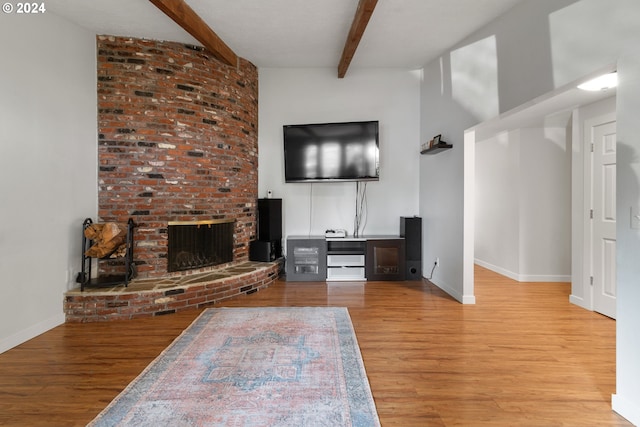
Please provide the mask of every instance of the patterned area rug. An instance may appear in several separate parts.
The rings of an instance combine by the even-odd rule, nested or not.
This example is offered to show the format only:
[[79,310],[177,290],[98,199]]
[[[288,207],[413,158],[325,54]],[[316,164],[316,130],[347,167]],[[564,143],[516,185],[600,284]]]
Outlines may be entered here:
[[297,426],[380,426],[351,321],[346,308],[296,307],[292,308],[215,308],[206,310],[137,378],[103,411],[88,425],[93,426]]

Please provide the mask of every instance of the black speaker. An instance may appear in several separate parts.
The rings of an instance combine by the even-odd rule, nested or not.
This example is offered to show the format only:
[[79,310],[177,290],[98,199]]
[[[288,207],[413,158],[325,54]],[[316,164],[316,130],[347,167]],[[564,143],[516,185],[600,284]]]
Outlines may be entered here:
[[407,260],[405,264],[405,280],[422,280],[422,261],[411,261]]
[[249,258],[251,261],[272,262],[282,257],[282,247],[281,240],[263,241],[255,240],[250,242],[249,253]]
[[405,237],[406,269],[406,276],[407,280],[420,280],[422,277],[422,222],[420,217],[414,217],[400,217],[400,237]]
[[265,241],[282,240],[282,199],[258,199],[257,222],[257,230],[258,240]]

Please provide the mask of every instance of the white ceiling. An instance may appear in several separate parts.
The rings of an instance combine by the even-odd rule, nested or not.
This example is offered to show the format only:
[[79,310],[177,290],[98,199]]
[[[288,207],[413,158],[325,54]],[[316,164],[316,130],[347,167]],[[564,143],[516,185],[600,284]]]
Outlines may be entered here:
[[[235,53],[260,67],[337,67],[359,0],[185,0]],[[480,28],[518,3],[527,0],[379,0],[350,67],[370,67],[419,68],[471,33]],[[98,34],[166,40],[199,45],[199,43],[147,0],[46,0],[47,10]]]

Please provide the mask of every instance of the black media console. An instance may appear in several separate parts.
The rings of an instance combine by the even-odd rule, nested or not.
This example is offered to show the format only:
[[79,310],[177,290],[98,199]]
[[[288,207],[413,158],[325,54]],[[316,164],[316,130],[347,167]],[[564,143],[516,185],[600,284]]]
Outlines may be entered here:
[[354,238],[326,238],[322,236],[288,236],[287,241],[287,256],[286,265],[287,281],[354,281],[377,280],[406,280],[406,246],[404,237],[383,235]]

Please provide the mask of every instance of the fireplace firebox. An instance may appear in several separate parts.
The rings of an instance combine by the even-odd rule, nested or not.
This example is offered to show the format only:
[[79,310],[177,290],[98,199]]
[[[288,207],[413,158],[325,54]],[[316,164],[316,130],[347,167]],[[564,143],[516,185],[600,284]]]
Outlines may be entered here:
[[219,220],[183,221],[168,222],[168,272],[182,271],[223,264],[233,261],[234,234],[235,220],[231,219],[223,219]]

